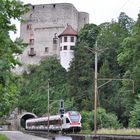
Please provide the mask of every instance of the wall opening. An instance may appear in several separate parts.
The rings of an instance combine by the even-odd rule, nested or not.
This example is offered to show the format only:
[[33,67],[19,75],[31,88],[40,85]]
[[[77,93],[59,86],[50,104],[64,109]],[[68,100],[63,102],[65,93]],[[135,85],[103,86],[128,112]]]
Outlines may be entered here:
[[37,118],[37,116],[35,114],[31,113],[26,113],[22,115],[20,119],[20,127],[25,129],[26,120],[33,118]]
[[55,6],[57,5],[53,4],[53,8],[57,7]]

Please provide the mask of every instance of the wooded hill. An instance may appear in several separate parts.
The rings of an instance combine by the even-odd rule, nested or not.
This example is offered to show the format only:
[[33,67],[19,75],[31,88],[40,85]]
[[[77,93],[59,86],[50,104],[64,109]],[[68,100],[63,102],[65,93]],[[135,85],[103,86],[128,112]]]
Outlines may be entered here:
[[[94,70],[95,56],[88,48],[94,49],[96,42],[98,50],[105,50],[98,53],[98,77],[103,79],[108,78],[114,79],[98,89],[98,96],[97,125],[98,128],[100,128],[140,127],[139,123],[140,115],[140,59],[140,14],[136,22],[124,13],[120,13],[117,21],[106,22],[98,26],[94,24],[88,24],[80,31],[75,49],[74,58],[71,64],[71,66],[68,72],[60,65],[59,61],[54,58],[50,58],[41,62],[39,66],[29,66],[29,73],[25,73],[20,76],[15,75],[10,71],[11,67],[14,67],[18,62],[14,60],[13,53],[20,53],[23,45],[20,41],[13,42],[9,36],[9,31],[14,31],[15,27],[9,24],[11,17],[19,18],[27,9],[21,3],[18,5],[20,9],[16,9],[13,15],[5,5],[5,13],[0,12],[0,18],[4,20],[0,22],[0,28],[1,32],[0,36],[0,64],[0,100],[1,98],[0,107],[0,116],[6,115],[11,108],[17,107],[33,112],[40,116],[47,113],[48,89],[50,93],[50,103],[51,107],[50,110],[52,115],[58,113],[59,107],[59,100],[63,99],[65,102],[65,110],[78,110],[82,115],[83,129],[93,129],[94,81]],[[108,80],[98,80],[98,86],[102,85]],[[7,3],[3,0],[2,3],[13,7],[13,3]],[[7,14],[5,22],[4,14]],[[116,80],[118,79],[125,79],[123,80]],[[133,81],[135,86],[133,88]],[[49,84],[49,90],[48,87],[48,82]],[[17,11],[22,9],[22,11]]]

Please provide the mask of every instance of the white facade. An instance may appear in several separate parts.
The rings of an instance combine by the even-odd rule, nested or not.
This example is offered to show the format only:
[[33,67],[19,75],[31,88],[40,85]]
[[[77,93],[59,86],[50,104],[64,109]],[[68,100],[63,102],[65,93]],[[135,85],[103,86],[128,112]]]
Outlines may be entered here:
[[[72,36],[62,36],[60,40],[61,40],[60,45],[60,62],[63,67],[67,70],[69,69],[70,65],[71,62],[74,56],[74,53],[75,43],[77,39],[77,38],[78,37],[74,36],[70,35]],[[67,42],[64,41],[64,38],[67,38]],[[70,39],[73,38],[72,40]]]

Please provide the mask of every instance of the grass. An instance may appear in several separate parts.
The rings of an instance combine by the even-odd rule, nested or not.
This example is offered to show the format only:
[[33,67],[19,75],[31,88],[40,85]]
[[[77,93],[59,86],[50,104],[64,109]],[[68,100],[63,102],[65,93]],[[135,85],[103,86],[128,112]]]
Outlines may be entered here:
[[4,135],[0,134],[0,140],[10,140]]
[[90,130],[81,130],[80,133],[83,134],[91,134],[93,132]]
[[[140,135],[140,129],[129,129],[123,128],[125,129],[101,129],[97,131],[97,134],[114,134],[127,135]],[[94,133],[94,132],[93,131],[93,133]]]

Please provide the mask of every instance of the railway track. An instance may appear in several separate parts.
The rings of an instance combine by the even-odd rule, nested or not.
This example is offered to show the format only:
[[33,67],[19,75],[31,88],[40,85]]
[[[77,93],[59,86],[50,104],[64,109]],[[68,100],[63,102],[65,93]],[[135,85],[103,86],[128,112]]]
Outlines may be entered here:
[[116,134],[95,134],[97,135],[91,134],[64,134],[58,133],[60,134],[53,133],[49,133],[49,135],[47,131],[27,131],[27,130],[23,132],[38,136],[51,139],[55,140],[55,137],[62,136],[67,136],[72,138],[72,140],[140,140],[140,135],[126,135],[124,134],[125,135],[120,134],[122,135]]

